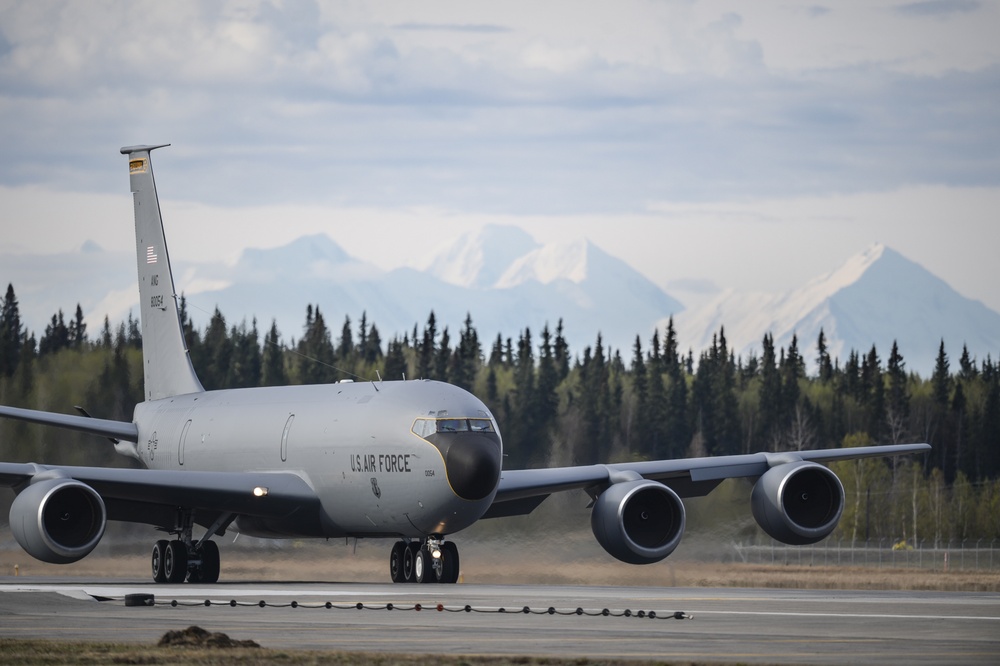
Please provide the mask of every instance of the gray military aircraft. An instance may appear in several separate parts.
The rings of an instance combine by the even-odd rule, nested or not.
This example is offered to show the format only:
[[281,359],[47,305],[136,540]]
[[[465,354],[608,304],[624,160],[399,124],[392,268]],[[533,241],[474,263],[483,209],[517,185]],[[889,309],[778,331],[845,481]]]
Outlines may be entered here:
[[[837,476],[820,462],[923,452],[930,445],[918,444],[653,461],[542,469],[502,470],[502,439],[496,420],[482,401],[461,388],[431,380],[352,382],[318,385],[204,391],[185,347],[150,157],[151,151],[164,146],[125,146],[134,202],[142,335],[145,401],[137,405],[131,423],[0,406],[0,416],[85,432],[112,439],[116,452],[139,461],[145,469],[133,469],[0,463],[0,485],[15,490],[9,526],[20,547],[39,560],[62,564],[76,562],[90,553],[102,538],[108,519],[151,524],[175,538],[155,541],[150,565],[155,582],[216,582],[220,572],[220,551],[213,538],[230,530],[261,537],[379,537],[396,539],[388,561],[393,582],[457,582],[460,556],[451,536],[481,519],[528,514],[553,492],[582,488],[593,500],[591,528],[599,543],[615,558],[633,564],[657,563],[676,550],[686,525],[683,498],[707,494],[727,477],[755,477],[750,506],[757,522],[771,537],[788,544],[812,544],[832,533],[844,508],[844,490]],[[198,539],[195,525],[206,529]]]

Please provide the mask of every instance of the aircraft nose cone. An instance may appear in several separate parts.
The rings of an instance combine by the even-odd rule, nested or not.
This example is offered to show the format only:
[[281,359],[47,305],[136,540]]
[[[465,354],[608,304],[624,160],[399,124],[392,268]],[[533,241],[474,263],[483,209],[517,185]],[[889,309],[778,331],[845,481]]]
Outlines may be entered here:
[[457,433],[439,433],[428,438],[440,449],[444,458],[449,483],[456,494],[465,500],[480,500],[490,495],[496,487],[500,476],[501,462],[499,439],[495,433],[455,432]]

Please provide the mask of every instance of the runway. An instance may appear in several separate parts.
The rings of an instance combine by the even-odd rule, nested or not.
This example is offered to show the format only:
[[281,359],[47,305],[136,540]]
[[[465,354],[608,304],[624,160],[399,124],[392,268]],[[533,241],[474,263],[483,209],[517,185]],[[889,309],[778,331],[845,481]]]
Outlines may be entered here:
[[[0,637],[155,643],[166,631],[194,625],[273,648],[436,654],[521,655],[598,658],[602,657],[712,662],[839,664],[848,662],[913,663],[997,663],[1000,659],[1000,595],[989,593],[813,591],[803,590],[466,585],[391,585],[340,583],[238,583],[174,586],[124,581],[0,577]],[[132,594],[155,594],[153,607],[125,607],[123,598]]]

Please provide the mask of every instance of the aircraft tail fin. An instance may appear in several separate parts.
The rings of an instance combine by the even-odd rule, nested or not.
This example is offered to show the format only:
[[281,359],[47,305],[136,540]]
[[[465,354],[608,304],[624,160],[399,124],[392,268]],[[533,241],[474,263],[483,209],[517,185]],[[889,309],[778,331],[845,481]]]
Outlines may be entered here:
[[174,286],[150,157],[151,151],[169,144],[150,146],[146,145],[122,147],[120,152],[128,157],[131,189],[134,199],[136,245],[142,336],[145,400],[154,400],[204,390],[194,370],[184,339],[179,315],[178,296]]

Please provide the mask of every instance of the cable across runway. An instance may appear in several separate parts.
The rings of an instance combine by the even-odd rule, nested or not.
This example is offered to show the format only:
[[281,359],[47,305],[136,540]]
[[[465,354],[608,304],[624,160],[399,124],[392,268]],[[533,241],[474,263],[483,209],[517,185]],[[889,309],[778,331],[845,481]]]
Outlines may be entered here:
[[[450,586],[396,585],[315,582],[286,584],[242,582],[208,585],[155,585],[130,581],[9,578],[0,578],[0,636],[12,638],[58,638],[62,640],[119,641],[154,644],[164,632],[196,625],[273,648],[431,654],[526,655],[556,657],[623,658],[825,664],[877,660],[883,663],[997,663],[1000,659],[1000,595],[990,593],[607,587],[461,584]],[[130,608],[123,603],[126,595],[152,595],[156,605]]]

